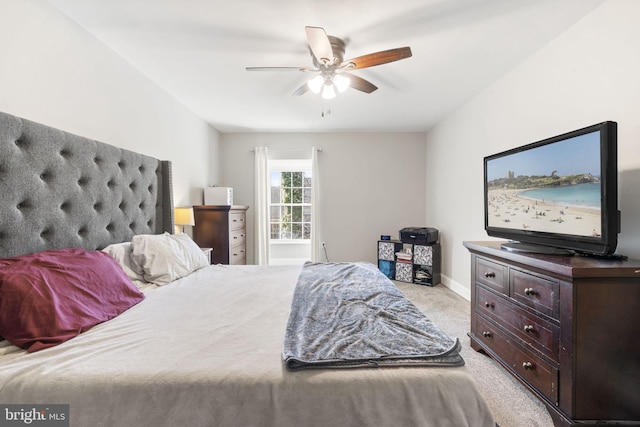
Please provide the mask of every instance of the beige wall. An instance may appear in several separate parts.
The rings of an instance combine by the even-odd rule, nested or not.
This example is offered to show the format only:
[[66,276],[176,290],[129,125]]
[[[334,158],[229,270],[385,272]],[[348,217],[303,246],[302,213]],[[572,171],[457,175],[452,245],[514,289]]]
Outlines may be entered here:
[[45,124],[77,134],[173,162],[174,176],[174,200],[176,205],[201,203],[201,188],[210,181],[218,179],[217,162],[210,163],[210,152],[217,150],[219,133],[67,17],[47,1],[37,0],[0,0],[0,106],[1,111]]
[[632,0],[609,0],[543,48],[530,58],[430,131],[427,135],[427,200],[436,200],[437,204],[427,204],[427,221],[440,229],[443,237],[443,270],[445,283],[464,294],[469,292],[469,255],[461,243],[465,240],[488,240],[483,228],[483,157],[491,154],[606,120],[618,121],[619,145],[619,206],[622,212],[622,228],[618,248],[619,252],[640,259],[640,205],[637,188],[640,184],[640,78],[640,26],[636,23],[640,12],[640,2]]
[[[461,242],[487,238],[483,228],[482,195],[482,160],[483,156],[605,120],[616,120],[619,124],[620,207],[622,211],[622,232],[618,251],[640,259],[640,201],[636,189],[640,181],[640,121],[636,118],[640,107],[640,28],[635,21],[640,14],[640,2],[629,0],[609,0],[426,134],[416,133],[321,134],[317,133],[229,134],[223,136],[47,2],[38,0],[0,0],[0,46],[3,57],[0,67],[0,107],[2,111],[153,156],[174,161],[174,199],[177,205],[202,203],[202,187],[215,184],[235,187],[236,203],[253,205],[253,155],[249,149],[263,145],[275,149],[323,147],[320,160],[323,177],[322,213],[323,233],[331,261],[360,260],[375,262],[376,242],[380,234],[396,235],[400,228],[410,225],[429,225],[440,229],[443,248],[443,281],[463,295],[469,292],[469,257]],[[253,259],[252,245],[253,209],[249,210],[249,262]]]
[[[381,234],[389,234],[397,237],[399,228],[424,225],[426,184],[424,134],[420,133],[240,133],[236,134],[223,134],[221,140],[221,185],[234,187],[234,203],[254,206],[253,146],[266,146],[271,150],[301,150],[308,153],[314,146],[324,149],[319,155],[321,189],[320,240],[325,241],[330,261],[362,261],[377,262],[377,241]],[[248,262],[253,263],[253,209],[248,210]]]

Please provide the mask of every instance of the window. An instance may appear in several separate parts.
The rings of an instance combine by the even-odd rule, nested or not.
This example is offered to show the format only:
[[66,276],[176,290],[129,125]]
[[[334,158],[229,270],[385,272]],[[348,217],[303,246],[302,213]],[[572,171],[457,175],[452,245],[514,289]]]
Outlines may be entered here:
[[270,178],[271,185],[270,204],[270,239],[275,240],[311,240],[311,224],[312,220],[311,209],[311,197],[312,177],[309,163],[297,161],[284,164],[277,162],[271,167]]

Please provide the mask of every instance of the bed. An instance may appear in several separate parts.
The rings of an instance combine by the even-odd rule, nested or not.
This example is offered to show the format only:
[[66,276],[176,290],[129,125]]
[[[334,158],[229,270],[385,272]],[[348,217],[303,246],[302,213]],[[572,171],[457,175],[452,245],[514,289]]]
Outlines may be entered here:
[[[283,338],[290,325],[292,307],[305,266],[250,266],[204,265],[185,235],[172,235],[171,164],[0,112],[0,187],[3,197],[0,208],[0,271],[8,271],[28,259],[50,266],[50,254],[79,263],[81,289],[95,293],[82,296],[91,305],[100,297],[99,309],[112,308],[107,317],[56,341],[30,337],[18,346],[6,339],[0,341],[0,405],[68,405],[68,422],[73,426],[329,426],[379,425],[384,426],[495,426],[493,417],[464,366],[413,366],[413,359],[393,367],[359,367],[290,369],[283,358]],[[10,320],[23,315],[8,295],[10,280],[0,274],[0,329],[8,337]],[[103,290],[113,277],[118,277],[117,296]],[[131,267],[117,257],[144,261]],[[64,299],[65,282],[55,296]],[[163,250],[155,251],[153,245],[161,241]],[[181,260],[176,267],[170,257],[174,255]],[[50,280],[60,284],[58,276]]]

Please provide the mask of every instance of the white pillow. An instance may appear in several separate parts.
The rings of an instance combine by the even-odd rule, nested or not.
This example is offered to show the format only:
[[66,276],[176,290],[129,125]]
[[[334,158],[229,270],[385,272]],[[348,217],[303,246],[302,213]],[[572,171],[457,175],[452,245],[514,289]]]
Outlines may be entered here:
[[132,238],[132,249],[131,260],[142,269],[144,278],[148,282],[158,285],[164,285],[187,275],[194,271],[209,265],[206,255],[188,235],[183,233],[174,235],[166,233],[159,235],[137,235]]
[[110,255],[122,268],[126,274],[138,287],[145,282],[142,268],[131,261],[132,246],[131,242],[124,242],[122,243],[112,244],[104,248],[103,251]]

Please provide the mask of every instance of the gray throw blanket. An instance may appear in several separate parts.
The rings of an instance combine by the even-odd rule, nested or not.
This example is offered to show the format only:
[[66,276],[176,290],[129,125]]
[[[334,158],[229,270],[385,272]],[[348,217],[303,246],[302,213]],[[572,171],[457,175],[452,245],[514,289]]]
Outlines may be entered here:
[[288,369],[400,366],[461,366],[465,362],[459,354],[460,343],[443,332],[410,302],[387,277],[382,274],[374,265],[367,263],[306,263],[302,269],[294,293],[283,346],[283,356]]

